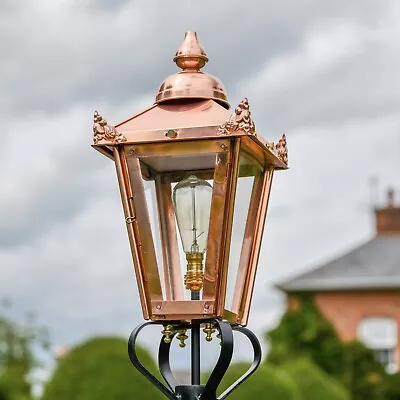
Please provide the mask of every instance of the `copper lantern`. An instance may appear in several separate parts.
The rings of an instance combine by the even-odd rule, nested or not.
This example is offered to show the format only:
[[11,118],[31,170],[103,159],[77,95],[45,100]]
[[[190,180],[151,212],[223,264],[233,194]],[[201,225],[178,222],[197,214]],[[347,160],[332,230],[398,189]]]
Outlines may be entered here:
[[112,127],[98,113],[94,113],[94,148],[115,161],[120,190],[144,318],[156,321],[180,321],[222,319],[233,325],[247,324],[274,170],[287,169],[287,153],[285,136],[276,144],[264,140],[256,131],[247,99],[243,100],[231,114],[224,86],[218,79],[201,71],[208,59],[194,32],[188,32],[174,59],[181,71],[165,79],[161,85],[154,104],[147,109]]

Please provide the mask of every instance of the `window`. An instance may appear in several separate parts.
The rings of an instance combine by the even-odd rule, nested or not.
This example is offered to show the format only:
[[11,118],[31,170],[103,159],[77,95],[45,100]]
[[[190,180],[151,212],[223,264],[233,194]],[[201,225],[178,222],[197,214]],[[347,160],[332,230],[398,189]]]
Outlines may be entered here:
[[396,372],[398,369],[398,361],[396,358],[396,352],[398,339],[397,330],[397,322],[390,318],[374,317],[370,317],[361,321],[358,327],[358,339],[368,347],[374,351],[377,360],[384,365],[388,372]]

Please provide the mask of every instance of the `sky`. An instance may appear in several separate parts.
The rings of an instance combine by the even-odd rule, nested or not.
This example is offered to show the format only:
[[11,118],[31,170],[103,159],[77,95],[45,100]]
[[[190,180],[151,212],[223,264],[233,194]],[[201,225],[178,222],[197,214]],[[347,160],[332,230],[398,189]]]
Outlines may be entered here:
[[[41,323],[49,327],[53,344],[71,346],[96,334],[117,334],[126,337],[142,318],[113,163],[92,149],[92,118],[95,108],[113,125],[151,105],[161,82],[166,76],[177,71],[172,59],[187,30],[195,30],[210,59],[204,70],[220,78],[226,87],[231,105],[236,106],[244,96],[248,98],[258,134],[271,141],[277,141],[284,132],[288,140],[290,170],[275,173],[249,326],[259,335],[276,323],[284,308],[284,296],[272,286],[295,274],[317,266],[374,236],[373,201],[384,201],[386,187],[399,187],[400,153],[400,3],[396,0],[365,0],[322,2],[318,0],[246,1],[222,0],[218,1],[62,0],[56,2],[47,0],[2,1],[0,5],[0,117],[2,122],[0,158],[0,296],[12,299],[14,315],[19,318],[29,311],[36,312]],[[150,348],[160,333],[154,332],[143,339]],[[371,180],[378,181],[376,195],[371,195]]]

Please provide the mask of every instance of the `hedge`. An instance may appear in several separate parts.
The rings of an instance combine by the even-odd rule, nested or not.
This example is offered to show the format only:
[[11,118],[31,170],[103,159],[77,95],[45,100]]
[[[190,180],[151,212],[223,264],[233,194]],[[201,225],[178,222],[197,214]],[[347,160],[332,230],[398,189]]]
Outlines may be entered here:
[[[105,399],[110,400],[133,399],[164,399],[163,395],[148,382],[130,363],[127,352],[127,340],[113,337],[104,337],[90,340],[76,347],[60,360],[52,378],[46,386],[42,400],[94,400]],[[138,349],[139,357],[145,366],[154,372],[156,368],[154,362],[144,349]]]
[[349,392],[336,380],[323,371],[315,364],[308,359],[302,358],[285,363],[282,367],[291,377],[297,385],[303,400],[350,400],[351,397]]
[[[264,364],[250,377],[240,386],[227,397],[231,400],[254,399],[301,400],[302,400],[293,380],[286,372],[279,368],[268,364]],[[248,365],[243,363],[238,363],[230,366],[222,382],[218,391],[220,394],[242,375],[248,370]]]

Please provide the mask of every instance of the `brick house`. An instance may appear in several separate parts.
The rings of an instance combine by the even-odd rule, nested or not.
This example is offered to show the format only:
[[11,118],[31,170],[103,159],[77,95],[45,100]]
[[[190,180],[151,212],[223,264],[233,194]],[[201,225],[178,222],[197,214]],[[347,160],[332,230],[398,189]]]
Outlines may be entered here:
[[305,292],[314,293],[315,302],[322,313],[335,327],[340,338],[344,341],[360,340],[375,351],[377,357],[386,367],[391,372],[398,370],[400,365],[400,205],[395,205],[393,190],[388,190],[388,201],[386,206],[375,210],[376,222],[376,235],[371,240],[322,266],[286,281],[277,286],[288,295],[288,308],[296,307],[296,293]]

